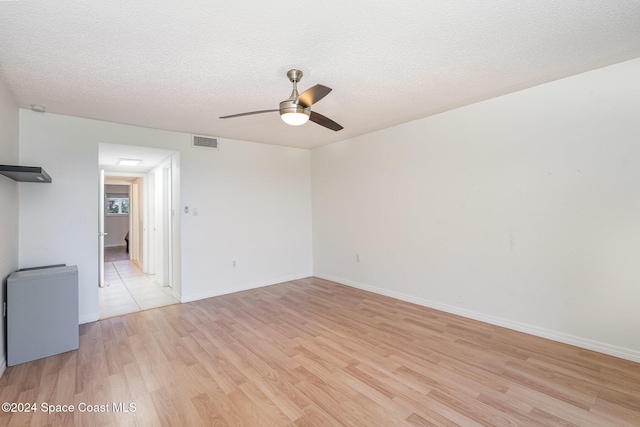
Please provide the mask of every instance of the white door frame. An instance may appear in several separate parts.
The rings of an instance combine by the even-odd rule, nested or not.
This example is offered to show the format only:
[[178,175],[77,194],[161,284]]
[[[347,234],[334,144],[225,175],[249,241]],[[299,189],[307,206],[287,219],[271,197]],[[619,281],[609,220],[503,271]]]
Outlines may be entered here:
[[140,258],[139,230],[140,222],[139,188],[139,180],[143,178],[139,178],[131,182],[130,187],[130,214],[129,237],[129,252],[131,260],[138,262]]
[[105,174],[104,170],[99,170],[99,219],[98,223],[99,227],[98,233],[99,241],[99,272],[98,283],[99,287],[105,287],[104,270],[104,238],[105,234],[104,229],[104,213],[105,215],[104,207],[105,197],[104,184],[104,180]]

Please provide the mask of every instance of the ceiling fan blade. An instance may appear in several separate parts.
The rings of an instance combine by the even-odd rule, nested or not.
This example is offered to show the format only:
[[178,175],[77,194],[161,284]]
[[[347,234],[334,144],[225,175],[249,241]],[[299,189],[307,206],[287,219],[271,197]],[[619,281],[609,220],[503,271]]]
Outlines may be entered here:
[[343,129],[343,126],[342,126],[330,119],[318,113],[311,111],[309,119],[310,120],[318,124],[334,131],[338,131]]
[[265,110],[255,111],[230,115],[219,117],[221,119],[225,119],[239,117],[243,116],[259,114],[271,112],[279,112],[279,109],[271,109],[269,110]]
[[297,103],[305,107],[309,107],[313,104],[319,101],[327,95],[333,89],[322,85],[318,84],[308,89],[298,96]]

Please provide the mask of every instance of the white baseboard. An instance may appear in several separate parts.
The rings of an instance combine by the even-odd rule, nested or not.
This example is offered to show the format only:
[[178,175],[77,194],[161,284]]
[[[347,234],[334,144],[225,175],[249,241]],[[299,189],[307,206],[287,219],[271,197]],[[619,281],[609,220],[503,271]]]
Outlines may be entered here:
[[91,323],[100,320],[99,313],[95,313],[93,314],[86,314],[82,316],[80,316],[79,320],[79,324]]
[[628,360],[640,363],[640,351],[621,347],[557,331],[547,329],[499,317],[476,312],[458,307],[433,301],[418,297],[364,284],[354,281],[316,272],[313,276],[323,279],[404,301],[487,323],[536,336],[571,345]]
[[232,293],[247,290],[268,286],[289,281],[303,279],[312,276],[312,273],[302,273],[300,274],[294,275],[267,280],[260,281],[223,288],[213,289],[209,291],[190,295],[182,295],[180,301],[184,303],[209,298]]
[[1,378],[6,368],[6,360],[4,357],[1,364],[0,362],[0,378]]

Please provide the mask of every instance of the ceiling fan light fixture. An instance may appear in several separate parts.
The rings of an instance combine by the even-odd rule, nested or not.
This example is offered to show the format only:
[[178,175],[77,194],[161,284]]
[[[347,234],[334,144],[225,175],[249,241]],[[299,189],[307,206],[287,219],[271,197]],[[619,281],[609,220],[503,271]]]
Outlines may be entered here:
[[224,116],[218,118],[225,119],[274,112],[279,112],[283,121],[288,125],[299,126],[311,121],[330,130],[336,131],[343,130],[342,126],[330,119],[316,112],[311,113],[311,106],[322,99],[333,90],[325,85],[318,84],[306,90],[302,94],[298,94],[297,85],[303,74],[301,70],[292,69],[287,72],[287,76],[292,83],[293,87],[290,97],[279,104],[279,109],[262,110]]
[[282,120],[287,124],[294,126],[299,126],[305,124],[309,120],[309,116],[303,113],[285,113],[281,115]]
[[306,108],[298,104],[291,100],[287,100],[280,103],[280,110],[281,118],[286,124],[294,126],[299,126],[305,124],[309,120],[310,114],[310,108]]

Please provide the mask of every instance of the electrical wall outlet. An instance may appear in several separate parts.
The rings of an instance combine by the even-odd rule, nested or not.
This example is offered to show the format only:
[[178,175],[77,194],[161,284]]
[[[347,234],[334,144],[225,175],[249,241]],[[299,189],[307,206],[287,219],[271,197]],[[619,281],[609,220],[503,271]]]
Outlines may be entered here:
[[360,254],[356,254],[356,262],[360,262]]

